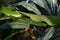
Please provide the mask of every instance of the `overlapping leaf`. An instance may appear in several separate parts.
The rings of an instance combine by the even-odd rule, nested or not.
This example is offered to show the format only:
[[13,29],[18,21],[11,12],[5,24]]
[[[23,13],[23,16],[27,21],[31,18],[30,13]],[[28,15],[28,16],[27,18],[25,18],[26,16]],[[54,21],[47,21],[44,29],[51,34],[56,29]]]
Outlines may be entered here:
[[43,40],[49,40],[53,35],[55,31],[54,27],[50,27],[52,28],[49,28],[45,31],[47,32],[44,37]]
[[40,37],[36,40],[49,40],[53,35],[55,31],[54,27],[49,27],[51,28],[46,29],[45,34],[45,36]]
[[38,22],[39,21],[43,21],[47,23],[48,25],[52,26],[56,25],[60,23],[60,17],[58,16],[42,16],[44,15],[40,16],[32,14],[30,14],[22,12],[23,14],[28,16],[33,20]]
[[30,11],[32,11],[36,13],[37,15],[41,15],[41,14],[37,8],[34,3],[28,3],[23,1],[23,2],[18,3],[18,5],[21,5],[26,8]]
[[13,17],[6,16],[4,17],[0,17],[0,20],[11,19],[13,19]]
[[58,14],[57,11],[58,6],[57,1],[58,0],[47,0],[50,6],[51,14],[53,15],[57,15]]
[[32,0],[33,2],[42,7],[45,8],[46,6],[45,0]]
[[42,7],[49,11],[48,5],[47,4],[45,0],[32,0],[32,1],[41,7]]
[[32,20],[31,19],[30,24],[38,26],[45,26],[46,27],[48,25],[40,21],[37,22]]
[[57,0],[46,0],[51,4],[52,3],[53,4],[57,4]]
[[3,7],[1,8],[1,12],[8,16],[19,17],[21,17],[21,14],[15,10],[11,8]]
[[10,23],[11,28],[16,29],[20,29],[21,27],[21,29],[25,28],[29,28],[30,24],[29,20],[27,19],[21,20],[23,19],[20,19],[16,21]]
[[32,0],[32,1],[41,7],[47,10],[49,15],[58,15],[57,10],[58,7],[57,0]]

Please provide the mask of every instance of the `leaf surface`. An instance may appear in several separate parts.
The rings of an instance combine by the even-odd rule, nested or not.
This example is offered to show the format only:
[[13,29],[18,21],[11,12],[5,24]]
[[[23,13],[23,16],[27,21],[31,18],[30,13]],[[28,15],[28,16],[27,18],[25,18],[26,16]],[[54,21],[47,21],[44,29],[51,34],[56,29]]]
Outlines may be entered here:
[[21,5],[26,8],[30,11],[32,11],[36,13],[37,15],[41,15],[41,12],[39,11],[34,3],[29,3],[22,1],[24,2],[21,2],[17,5]]
[[2,7],[1,10],[1,12],[8,16],[19,17],[21,17],[21,14],[14,9],[6,7]]
[[60,24],[60,17],[58,16],[43,16],[45,15],[40,16],[32,14],[22,12],[23,14],[28,16],[33,20],[37,22],[42,21],[46,22],[48,25],[53,26],[59,24]]

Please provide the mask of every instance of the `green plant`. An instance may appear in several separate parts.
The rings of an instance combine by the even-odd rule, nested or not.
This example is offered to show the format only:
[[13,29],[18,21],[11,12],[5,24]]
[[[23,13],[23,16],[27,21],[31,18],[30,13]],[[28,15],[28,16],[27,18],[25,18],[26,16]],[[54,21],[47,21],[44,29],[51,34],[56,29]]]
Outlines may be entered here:
[[[24,2],[23,0],[22,2],[19,3],[17,5],[22,5],[23,7],[27,8],[27,10],[32,11],[38,15],[30,14],[29,13],[25,13],[20,11],[22,14],[29,16],[32,20],[36,21],[36,22],[43,21],[46,22],[47,24],[51,26],[56,26],[60,24],[60,22],[59,21],[60,19],[59,19],[60,13],[59,10],[60,10],[60,7],[58,6],[58,4],[57,4],[57,0],[31,0],[31,2]],[[44,9],[48,11],[49,17],[44,15],[42,16],[42,13],[40,12],[39,11],[34,3],[35,3],[41,7],[43,7]],[[48,40],[48,39],[41,39],[41,40]],[[57,20],[57,19],[59,19],[59,20]],[[57,23],[56,21],[58,21]],[[54,17],[56,17],[54,18]],[[56,18],[58,18],[56,19]],[[43,17],[44,16],[44,17]],[[39,40],[40,40],[40,39]]]
[[[60,12],[59,11],[60,11],[60,7],[58,6],[58,4],[57,4],[57,0],[31,0],[31,2],[22,1],[22,2],[16,3],[16,4],[15,3],[13,7],[1,7],[1,15],[2,13],[5,14],[4,17],[1,17],[1,19],[0,20],[11,19],[12,18],[12,19],[16,19],[14,21],[11,22],[8,22],[8,25],[10,25],[11,28],[13,28],[13,29],[20,29],[21,28],[21,29],[24,29],[24,28],[30,28],[30,24],[32,24],[32,25],[36,25],[36,26],[43,26],[46,27],[48,25],[51,27],[46,29],[47,30],[42,33],[43,35],[42,37],[39,36],[38,38],[35,38],[35,40],[49,40],[53,35],[55,31],[55,28],[54,27],[60,24],[60,21],[59,20],[60,20],[60,17],[59,16],[60,16]],[[22,5],[23,7],[27,8],[29,11],[32,11],[37,14],[36,15],[35,14],[30,14],[25,12],[21,12],[20,10],[18,11],[15,9],[18,4],[19,6]],[[35,3],[41,7],[43,7],[44,9],[47,10],[49,15],[48,16],[42,15],[42,13],[37,8],[35,4]],[[38,29],[36,27],[33,27],[33,30],[38,31]],[[25,16],[28,16],[29,18],[25,17]],[[7,24],[6,25],[3,25],[3,26],[6,26]],[[8,39],[9,36],[7,38]],[[18,8],[18,9],[20,9]],[[7,11],[7,10],[9,10]],[[26,15],[24,16],[24,15]],[[9,17],[7,18],[7,17]],[[56,22],[56,21],[58,21]],[[40,30],[39,31],[40,32]],[[16,35],[14,34],[14,35]],[[2,25],[1,25],[2,26]]]
[[[24,2],[23,0],[22,2],[18,3],[15,5],[16,6],[16,5],[22,5],[24,7],[27,8],[29,11],[32,11],[35,12],[37,15],[42,15],[42,13],[37,8],[36,5],[34,4],[35,2],[38,5],[42,7],[48,11],[48,13],[50,16],[58,16],[59,17],[60,12],[59,11],[60,9],[59,6],[58,7],[57,0],[54,0],[53,1],[51,0],[49,1],[49,0],[30,0],[33,1],[34,3],[30,2],[29,4],[28,2]],[[46,16],[47,19],[45,20],[42,18],[42,19],[39,19],[43,21],[44,20],[48,25],[52,26],[52,25],[55,26],[53,25],[55,23],[51,19],[53,19],[54,17],[51,17],[51,19]],[[28,13],[27,16],[31,17],[33,21],[33,20],[36,21],[37,19],[33,19],[37,17],[33,17],[31,16],[32,14],[31,15]],[[48,24],[47,21],[49,21],[50,20],[50,22]],[[25,14],[22,12],[23,14],[26,15],[26,13]],[[56,23],[57,19],[55,20]],[[47,20],[48,18],[49,20]],[[58,24],[60,24],[57,22]],[[58,19],[60,19],[58,18]],[[56,18],[56,17],[55,17]],[[43,19],[43,20],[42,20]],[[39,20],[38,20],[39,21]],[[51,22],[52,21],[52,22]],[[53,24],[52,24],[53,23]],[[51,24],[52,24],[52,25]]]

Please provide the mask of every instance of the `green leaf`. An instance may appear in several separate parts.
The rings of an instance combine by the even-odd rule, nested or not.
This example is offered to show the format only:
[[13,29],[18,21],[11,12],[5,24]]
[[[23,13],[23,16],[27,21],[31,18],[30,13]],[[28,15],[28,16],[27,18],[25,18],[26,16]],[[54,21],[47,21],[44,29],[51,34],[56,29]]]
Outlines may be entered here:
[[11,19],[14,17],[4,16],[6,17],[0,17],[0,20]]
[[54,27],[49,27],[51,28],[46,29],[44,33],[46,33],[41,37],[37,38],[37,40],[48,40],[52,37],[55,32],[55,31]]
[[[57,0],[47,0],[47,1],[49,5],[48,7],[50,8],[51,13],[50,14],[54,15],[58,15],[58,10],[57,12],[58,6]],[[48,12],[49,12],[49,11],[48,10]]]
[[16,21],[10,23],[11,28],[16,29],[20,29],[21,27],[21,29],[25,28],[29,28],[30,24],[29,26],[30,23],[28,19],[20,19]]
[[57,0],[46,0],[51,4],[57,4]]
[[31,19],[30,24],[38,26],[45,26],[45,28],[47,24],[44,23],[40,21],[37,22],[32,20]]
[[21,2],[17,5],[21,5],[26,8],[30,11],[32,11],[36,13],[37,15],[41,15],[41,13],[37,8],[34,3],[29,3],[22,1],[24,2]]
[[32,1],[41,7],[42,7],[48,11],[49,15],[56,15],[57,13],[58,3],[57,5],[57,0],[32,0]]
[[2,7],[1,10],[1,12],[8,16],[19,17],[21,17],[21,14],[14,9],[6,7]]
[[32,14],[22,12],[22,14],[29,16],[32,20],[37,22],[42,21],[46,22],[48,25],[53,26],[58,25],[60,22],[60,17],[58,16],[43,16],[45,15],[40,16]]
[[50,27],[52,28],[48,28],[45,32],[47,32],[43,38],[42,40],[49,40],[53,35],[55,31],[54,27]]
[[45,8],[46,10],[50,10],[49,9],[45,0],[32,0],[32,1],[41,7]]

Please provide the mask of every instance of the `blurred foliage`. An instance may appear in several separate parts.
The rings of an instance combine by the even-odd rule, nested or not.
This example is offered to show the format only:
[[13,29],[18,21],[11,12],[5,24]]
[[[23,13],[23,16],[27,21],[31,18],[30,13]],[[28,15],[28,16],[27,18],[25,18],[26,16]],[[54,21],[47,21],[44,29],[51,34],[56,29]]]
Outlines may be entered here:
[[[3,40],[49,40],[53,39],[54,40],[54,39],[57,35],[55,33],[56,29],[55,29],[60,23],[60,16],[59,18],[60,14],[60,7],[57,3],[57,0],[1,0],[0,3],[1,1],[0,10],[0,33],[1,31],[0,35],[1,33],[2,35],[1,34],[0,37],[3,36],[3,32],[5,35],[6,33],[5,37],[1,38]],[[49,14],[47,16],[42,14],[41,10],[40,12],[37,6],[39,5],[40,9],[41,7],[48,11],[47,13]],[[19,10],[21,9],[19,8],[20,6],[26,8],[24,9],[29,10],[27,11],[32,13],[27,13]],[[22,10],[24,10],[23,8]],[[7,30],[7,34],[6,32]],[[33,13],[35,14],[32,14]]]

